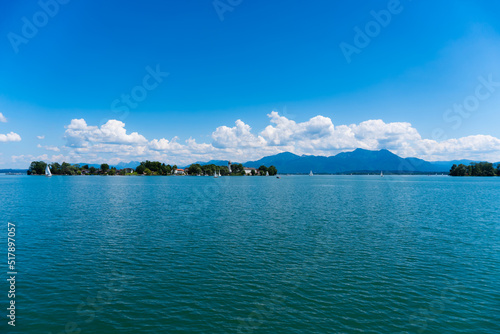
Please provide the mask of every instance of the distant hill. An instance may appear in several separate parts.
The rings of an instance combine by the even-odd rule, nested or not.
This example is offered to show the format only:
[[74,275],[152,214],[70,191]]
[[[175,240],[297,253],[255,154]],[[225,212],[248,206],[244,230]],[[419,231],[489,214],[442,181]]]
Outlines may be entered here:
[[27,173],[27,169],[0,169],[0,174],[7,173]]
[[247,167],[253,167],[257,168],[261,165],[269,166],[274,165],[280,173],[307,173],[312,170],[315,173],[333,173],[368,172],[377,172],[381,171],[398,173],[419,172],[448,172],[452,164],[445,162],[441,164],[434,164],[418,158],[402,158],[387,150],[372,151],[361,149],[357,149],[351,152],[343,152],[331,157],[317,156],[299,156],[288,152],[266,157],[256,161],[250,161],[243,164]]
[[481,161],[468,160],[464,159],[465,160],[440,161],[430,162],[431,164],[437,168],[438,168],[449,171],[452,165],[454,164],[458,165],[461,164],[468,165],[471,163],[475,162],[479,162]]
[[116,165],[111,165],[111,164],[109,165],[117,168],[117,169],[130,168],[134,168],[134,169],[140,165],[140,162],[138,161],[130,161],[132,162],[124,163],[126,162],[121,162]]

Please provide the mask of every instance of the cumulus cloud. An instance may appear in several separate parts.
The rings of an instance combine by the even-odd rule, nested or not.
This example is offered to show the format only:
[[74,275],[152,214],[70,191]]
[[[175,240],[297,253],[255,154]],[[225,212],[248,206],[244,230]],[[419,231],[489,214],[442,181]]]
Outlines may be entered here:
[[464,158],[476,160],[487,160],[492,162],[496,162],[500,161],[500,139],[489,135],[475,135],[454,139],[450,139],[440,142],[425,139],[417,143],[415,151],[415,154],[424,159],[433,160],[443,160],[443,157],[447,157],[450,159],[459,159]]
[[275,125],[269,125],[261,133],[262,137],[268,140],[270,145],[282,146],[304,140],[306,138],[313,140],[331,136],[334,134],[334,126],[330,118],[322,116],[317,116],[312,118],[306,122],[298,123],[283,116],[280,116],[277,112],[273,111],[268,116]]
[[7,122],[7,120],[5,116],[0,112],[0,122],[4,122],[3,123]]
[[276,112],[271,112],[268,116],[271,123],[260,132],[253,131],[251,126],[238,119],[232,127],[224,126],[217,127],[211,135],[211,143],[198,143],[193,137],[183,141],[176,137],[147,140],[144,136],[136,132],[128,133],[123,122],[112,119],[100,127],[87,125],[85,119],[73,119],[66,128],[65,137],[68,145],[61,147],[62,152],[75,161],[116,163],[122,161],[152,159],[170,163],[186,164],[196,161],[205,161],[216,159],[239,161],[257,160],[261,157],[287,151],[300,155],[321,155],[330,156],[345,151],[351,151],[357,148],[372,150],[387,149],[403,157],[415,157],[431,160],[449,160],[463,158],[496,161],[500,161],[500,139],[485,135],[479,135],[447,140],[439,142],[422,138],[418,131],[408,122],[396,122],[386,123],[382,120],[368,120],[358,124],[342,125],[334,125],[331,118],[319,115],[303,122],[297,122],[280,115]]
[[264,138],[260,136],[256,136],[251,133],[251,127],[240,120],[237,120],[234,127],[221,126],[217,128],[215,132],[212,132],[213,146],[217,148],[239,148],[260,147],[266,145],[266,142]]
[[70,124],[66,127],[65,137],[70,147],[83,147],[90,146],[94,143],[121,144],[134,145],[145,144],[147,141],[145,137],[135,132],[127,134],[124,123],[117,120],[110,120],[100,127],[96,126],[88,126],[84,119],[73,119]]
[[0,134],[0,142],[10,142],[21,141],[21,137],[17,133],[11,132],[7,134]]

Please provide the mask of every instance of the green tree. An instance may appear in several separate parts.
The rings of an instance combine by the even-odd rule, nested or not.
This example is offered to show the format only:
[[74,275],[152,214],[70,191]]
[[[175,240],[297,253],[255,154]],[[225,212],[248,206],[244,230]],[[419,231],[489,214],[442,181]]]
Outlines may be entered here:
[[222,176],[225,176],[230,175],[228,166],[219,166],[218,168]]
[[146,168],[142,162],[137,168],[136,166],[136,171],[138,175],[143,175]]
[[116,168],[112,168],[108,171],[108,175],[112,175],[110,176],[116,175],[117,171]]
[[152,175],[152,171],[148,168],[145,168],[144,173],[149,176],[150,175]]
[[232,167],[232,175],[245,175],[245,173],[244,168],[242,164],[232,164],[231,169]]
[[100,168],[103,173],[106,173],[109,169],[109,165],[105,163],[101,164]]
[[266,175],[266,172],[268,172],[268,168],[266,166],[262,165],[258,168],[258,169],[260,173],[260,175]]
[[188,174],[191,175],[198,175],[203,174],[203,171],[200,165],[198,164],[192,164],[188,169]]
[[60,167],[60,174],[65,175],[76,175],[79,168],[78,169],[77,165],[72,165],[66,162],[63,162]]
[[453,176],[466,176],[468,173],[468,167],[462,164],[457,165],[459,166],[454,165],[455,167],[454,169],[452,165],[452,168],[449,175]]
[[214,174],[216,169],[216,166],[212,164],[208,165],[201,166],[201,170],[202,169],[204,175],[210,175],[210,176]]
[[91,174],[95,174],[96,172],[96,168],[92,166],[92,167],[89,168],[90,175]]
[[162,163],[158,161],[151,161],[147,160],[144,163],[145,168],[149,169],[153,172],[157,172],[161,173],[161,171]]
[[455,164],[453,164],[450,170],[449,175],[456,176],[455,174],[456,172],[457,165]]
[[162,175],[167,175],[171,174],[172,169],[173,168],[169,165],[162,164],[162,165],[160,170]]
[[50,165],[51,172],[52,174],[57,175],[61,175],[62,173],[62,169],[60,164],[56,162],[55,162]]
[[29,169],[28,170],[28,174],[30,175],[34,174],[35,175],[41,175],[45,173],[45,169],[47,165],[45,162],[41,161],[33,161],[30,165]]
[[269,175],[273,176],[277,174],[277,170],[275,166],[270,166],[268,169]]
[[495,176],[495,174],[496,174],[492,163],[486,162],[482,162],[475,164],[475,165],[478,171],[476,175],[474,176]]

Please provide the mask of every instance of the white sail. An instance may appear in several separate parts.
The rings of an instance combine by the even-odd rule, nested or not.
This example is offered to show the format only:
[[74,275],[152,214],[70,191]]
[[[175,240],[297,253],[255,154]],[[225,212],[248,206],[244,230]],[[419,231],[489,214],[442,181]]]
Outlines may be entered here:
[[309,174],[309,176],[313,176],[313,174],[312,169]]
[[52,174],[50,170],[48,163],[46,166],[45,175],[45,176],[49,177],[53,175]]
[[381,175],[379,176],[383,177],[384,176],[382,171],[381,170]]
[[214,178],[218,178],[218,176],[217,171],[214,171]]
[[269,174],[267,170],[266,172],[266,176],[269,176]]

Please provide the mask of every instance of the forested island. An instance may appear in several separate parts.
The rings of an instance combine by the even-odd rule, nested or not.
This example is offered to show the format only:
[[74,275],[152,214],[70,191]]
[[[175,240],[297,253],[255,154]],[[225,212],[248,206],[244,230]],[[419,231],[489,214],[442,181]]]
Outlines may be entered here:
[[458,166],[455,164],[452,165],[449,175],[452,176],[500,176],[500,166],[499,164],[495,170],[493,163],[483,162],[478,163],[472,163],[469,165],[459,164]]
[[[219,166],[212,164],[205,165],[193,164],[186,168],[178,168],[177,165],[171,165],[155,161],[146,161],[142,162],[135,168],[128,168],[118,169],[105,163],[100,165],[98,168],[93,166],[76,164],[72,164],[64,162],[60,164],[56,162],[49,165],[49,169],[53,175],[148,175],[146,176],[159,175],[165,176],[172,175],[183,175],[206,176],[220,175],[221,176],[246,176],[244,175],[259,176],[268,175],[272,176],[278,173],[277,169],[273,166],[267,167],[263,165],[258,168],[249,168],[245,167],[241,164],[230,164],[227,166]],[[28,175],[44,175],[47,163],[40,161],[33,161],[30,166],[27,172]]]

